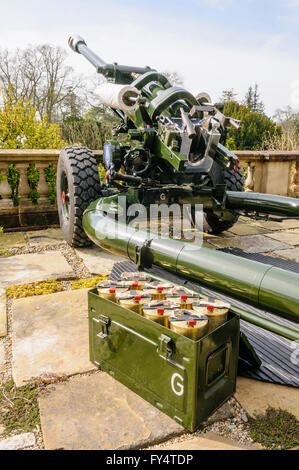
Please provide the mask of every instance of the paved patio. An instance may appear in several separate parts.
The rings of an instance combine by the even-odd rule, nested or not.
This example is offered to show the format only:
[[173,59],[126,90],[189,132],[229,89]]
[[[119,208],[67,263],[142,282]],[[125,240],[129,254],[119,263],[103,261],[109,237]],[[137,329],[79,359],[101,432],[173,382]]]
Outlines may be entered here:
[[[78,273],[83,272],[90,275],[109,274],[114,263],[121,259],[96,247],[67,251],[59,229],[49,229],[44,231],[0,234],[0,247],[6,254],[0,257],[0,387],[11,375],[17,387],[48,374],[69,378],[64,382],[49,386],[39,397],[42,443],[38,447],[49,449],[132,449],[148,447],[160,442],[165,442],[163,449],[198,449],[240,448],[237,440],[226,441],[213,433],[190,438],[182,427],[109,376],[103,372],[96,371],[88,356],[87,289],[70,290],[70,281],[79,277]],[[249,223],[242,218],[234,227],[220,236],[204,235],[204,245],[213,249],[227,247],[237,247],[250,252],[262,253],[299,262],[299,220],[287,220],[282,223],[258,221]],[[252,415],[256,412],[264,412],[269,405],[284,408],[299,417],[299,390],[238,378],[236,398],[245,414]],[[5,289],[10,286],[51,279],[60,279],[66,291],[44,295],[11,300],[6,299]],[[35,448],[39,431],[1,439],[2,430],[0,425],[0,448]],[[211,421],[233,423],[235,410],[228,403]]]

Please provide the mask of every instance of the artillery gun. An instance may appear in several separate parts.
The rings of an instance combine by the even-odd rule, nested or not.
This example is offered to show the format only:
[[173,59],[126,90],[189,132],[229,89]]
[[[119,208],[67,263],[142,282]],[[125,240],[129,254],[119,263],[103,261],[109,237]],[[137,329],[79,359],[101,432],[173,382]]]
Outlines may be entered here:
[[[202,205],[204,214],[204,229],[213,233],[219,233],[233,226],[241,214],[256,218],[270,216],[299,218],[299,200],[282,196],[245,192],[240,162],[236,156],[225,147],[226,128],[231,125],[238,130],[241,125],[240,121],[224,116],[221,107],[213,104],[205,92],[195,97],[183,87],[172,86],[166,77],[149,67],[132,67],[106,63],[88,48],[83,38],[79,36],[71,36],[68,42],[72,50],[85,56],[108,81],[97,88],[96,93],[102,103],[110,107],[121,120],[121,124],[113,130],[113,138],[104,143],[103,162],[106,168],[106,184],[100,184],[97,159],[89,149],[82,147],[65,147],[60,154],[57,173],[57,195],[60,224],[66,241],[72,246],[83,246],[92,241],[105,248],[127,256],[144,267],[155,264],[164,268],[218,287],[224,291],[233,292],[236,296],[281,312],[281,307],[290,317],[298,319],[299,306],[298,293],[298,276],[293,273],[281,277],[276,268],[262,268],[255,262],[239,259],[234,256],[198,247],[192,251],[182,242],[168,239],[156,240],[148,232],[138,231],[127,227],[127,219],[118,225],[117,237],[114,229],[115,221],[106,216],[109,212],[118,215],[120,210],[117,197],[124,196],[129,204],[140,203],[145,207],[162,202],[168,204],[176,203],[190,205],[188,216],[195,225],[196,219],[196,205]],[[287,293],[287,301],[278,298],[276,294],[281,278]],[[226,268],[216,270],[219,263]]]

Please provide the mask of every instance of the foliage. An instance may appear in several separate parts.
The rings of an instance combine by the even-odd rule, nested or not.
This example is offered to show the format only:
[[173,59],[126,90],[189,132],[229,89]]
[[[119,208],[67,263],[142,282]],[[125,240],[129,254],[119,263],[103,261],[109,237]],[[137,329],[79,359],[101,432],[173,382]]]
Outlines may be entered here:
[[4,435],[6,435],[16,431],[25,432],[30,432],[36,429],[36,428],[40,423],[39,411],[37,399],[37,390],[35,386],[31,384],[28,384],[19,388],[16,388],[14,383],[11,379],[0,387],[0,424],[5,428]]
[[77,112],[78,108],[82,107],[83,96],[81,98],[82,81],[81,77],[75,76],[71,67],[66,64],[67,53],[64,49],[46,44],[42,44],[12,51],[0,49],[0,87],[2,87],[6,96],[10,94],[12,86],[14,98],[18,101],[21,97],[24,101],[30,100],[33,106],[37,111],[40,118],[43,119],[47,116],[51,122],[58,122],[62,116]]
[[37,282],[21,285],[14,285],[6,288],[6,293],[8,298],[13,299],[39,295],[48,294],[64,291],[64,287],[62,286],[61,282],[56,279],[52,279],[47,281]]
[[286,109],[277,109],[275,113],[274,118],[279,125],[282,129],[282,136],[275,136],[271,140],[268,136],[266,139],[266,144],[270,150],[296,150],[299,145],[299,112],[295,112],[289,105]]
[[237,95],[234,90],[235,89],[231,89],[229,90],[223,90],[222,94],[219,100],[220,102],[224,103],[228,102],[237,101]]
[[39,170],[36,168],[34,163],[30,163],[28,169],[27,167],[26,173],[28,184],[30,189],[29,194],[29,196],[33,204],[37,204],[37,202],[40,196],[37,190],[39,179]]
[[256,112],[252,112],[248,107],[235,102],[225,102],[223,113],[226,115],[242,121],[242,127],[240,131],[233,129],[228,129],[227,136],[227,141],[231,150],[259,150],[262,146],[265,140],[266,136],[281,135],[282,131],[280,127],[276,123],[266,116]]
[[245,94],[245,99],[243,104],[248,107],[251,111],[256,112],[260,114],[263,114],[265,108],[263,103],[260,98],[260,95],[258,89],[258,84],[255,84],[254,87],[250,86],[246,95]]
[[107,277],[106,275],[101,275],[103,276],[99,276],[90,278],[86,278],[78,280],[75,281],[71,283],[71,289],[74,290],[84,288],[92,288],[96,287],[98,283],[108,278]]
[[50,124],[47,117],[41,120],[36,118],[36,111],[29,101],[26,101],[21,98],[15,101],[12,91],[7,97],[3,107],[0,111],[0,149],[61,149],[65,144],[61,137],[60,127],[55,124]]
[[278,132],[273,134],[267,132],[262,143],[261,150],[276,151],[292,151],[298,149],[298,132],[295,131],[291,132],[287,132],[282,128],[282,133]]
[[62,133],[62,138],[70,144],[75,144],[79,143],[93,150],[103,148],[104,143],[107,139],[111,138],[111,131],[115,121],[110,122],[106,122],[94,121],[90,119],[84,119],[70,118],[61,123]]
[[54,204],[56,199],[56,192],[55,188],[56,184],[56,177],[57,173],[56,169],[53,165],[52,162],[49,166],[44,169],[44,172],[45,180],[48,186],[49,190],[48,195],[48,199],[50,200],[51,204]]
[[174,71],[165,71],[161,73],[163,74],[162,75],[166,77],[173,87],[174,86],[184,86],[184,80],[183,78],[178,72]]
[[103,184],[105,183],[106,170],[103,164],[100,163],[98,166],[98,170],[100,182]]
[[298,421],[295,416],[286,411],[279,409],[279,410],[269,407],[264,416],[260,416],[255,419],[249,418],[248,426],[249,428],[249,433],[254,442],[258,442],[268,449],[276,450],[280,449],[284,450],[293,448],[299,444],[299,430]]
[[16,168],[15,164],[11,164],[7,170],[7,181],[11,189],[11,198],[13,201],[14,206],[18,206],[20,198],[19,193],[20,173],[20,169]]

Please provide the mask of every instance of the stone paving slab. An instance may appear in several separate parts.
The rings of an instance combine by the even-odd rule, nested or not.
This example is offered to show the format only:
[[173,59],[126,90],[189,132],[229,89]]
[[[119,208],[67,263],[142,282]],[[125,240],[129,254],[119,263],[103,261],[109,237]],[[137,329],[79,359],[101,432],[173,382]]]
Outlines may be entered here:
[[223,239],[217,238],[209,239],[209,243],[213,244],[218,248],[239,248],[250,253],[260,253],[286,249],[291,247],[286,244],[270,238],[263,235],[251,235],[249,236],[236,236],[232,238],[227,239]]
[[70,279],[75,277],[73,270],[64,257],[60,252],[48,252],[44,253],[40,253],[17,255],[6,258],[0,258],[0,287],[7,287],[14,284],[23,284],[37,281],[41,281],[53,278],[62,279]]
[[297,262],[299,262],[299,246],[298,248],[294,248],[285,250],[280,250],[273,252],[273,255],[286,259],[291,260]]
[[212,432],[209,432],[199,437],[196,437],[192,439],[188,439],[180,442],[176,442],[165,445],[160,449],[164,451],[173,450],[211,450],[215,451],[220,450],[253,450],[257,448],[252,446],[242,446],[236,441],[231,440],[218,435]]
[[62,448],[68,450],[74,449],[83,450],[109,450],[132,449],[140,448],[166,439],[184,432],[184,428],[104,372],[99,372],[91,375],[71,378],[68,382],[55,385],[55,390],[45,394],[39,398],[42,431],[46,450]]
[[7,335],[7,322],[6,303],[6,296],[5,289],[4,289],[0,287],[0,338]]
[[230,232],[236,235],[241,236],[256,235],[265,233],[269,232],[265,229],[251,224],[245,223],[241,221],[236,224],[231,228],[227,231]]
[[6,232],[8,233],[4,233],[0,234],[0,249],[6,249],[20,247],[26,246],[26,241],[23,233],[21,232]]
[[299,232],[298,230],[292,231],[288,230],[290,231],[282,231],[269,234],[265,235],[271,238],[285,243],[294,246],[299,246]]
[[76,249],[76,253],[82,260],[88,270],[89,270],[90,274],[105,274],[109,275],[113,267],[114,263],[124,261],[128,259],[108,252],[96,246],[92,246],[94,247]]
[[235,395],[237,400],[250,416],[254,417],[257,415],[264,414],[269,406],[277,409],[280,408],[289,412],[296,416],[299,420],[299,390],[295,388],[267,383],[241,377],[238,377],[237,384],[237,389]]
[[48,229],[46,230],[30,231],[26,233],[29,243],[30,246],[39,246],[56,245],[64,242],[64,239],[62,233],[60,229]]
[[12,349],[13,359],[12,367],[14,381],[18,387],[31,379],[45,374],[68,375],[85,372],[96,368],[89,360],[87,289],[78,290],[25,298],[15,300],[12,307],[13,315]]
[[0,450],[21,450],[30,447],[34,447],[36,442],[35,437],[33,433],[23,433],[17,435],[6,438],[7,439],[0,440]]
[[254,220],[250,222],[251,224],[256,225],[265,229],[269,231],[283,230],[290,229],[294,229],[299,228],[299,220],[293,219],[286,219],[281,222],[271,221],[264,221],[262,220],[258,221],[254,221]]

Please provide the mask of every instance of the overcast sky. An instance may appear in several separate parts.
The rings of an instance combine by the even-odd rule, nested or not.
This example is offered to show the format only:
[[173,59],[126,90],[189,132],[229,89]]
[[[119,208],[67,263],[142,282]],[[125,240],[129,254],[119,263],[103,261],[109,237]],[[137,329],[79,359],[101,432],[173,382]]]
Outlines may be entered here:
[[[184,78],[185,86],[195,93],[206,90],[216,102],[224,89],[234,88],[242,99],[250,84],[258,83],[268,114],[272,115],[276,108],[292,105],[299,111],[299,66],[298,53],[299,31],[299,0],[186,0],[178,2],[167,0],[46,0],[0,0],[0,47],[9,48],[23,47],[29,44],[49,43],[67,48],[67,37],[76,32],[85,38],[88,45],[107,61],[139,66],[148,65],[159,70],[177,71]],[[93,74],[93,68],[83,57],[70,51],[68,60],[78,73]]]

